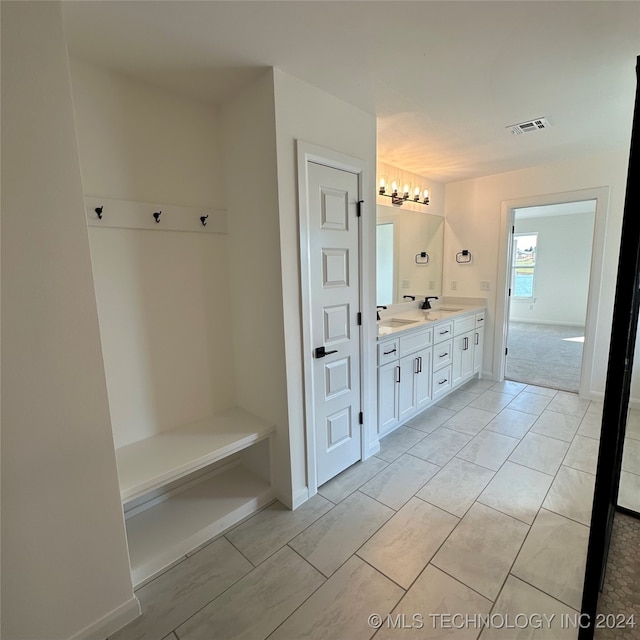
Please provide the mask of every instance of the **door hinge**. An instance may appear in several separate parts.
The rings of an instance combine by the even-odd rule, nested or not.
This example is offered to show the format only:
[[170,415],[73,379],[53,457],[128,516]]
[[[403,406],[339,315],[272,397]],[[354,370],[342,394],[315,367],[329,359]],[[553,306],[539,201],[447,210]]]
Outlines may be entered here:
[[511,288],[509,288],[508,292],[508,296],[511,297]]
[[357,217],[361,217],[362,213],[362,205],[364,202],[364,200],[359,200],[357,203]]
[[359,412],[359,424],[362,425],[363,425],[363,412]]
[[505,348],[505,356],[509,355],[508,354],[508,348]]
[[363,313],[359,312],[357,314],[357,325],[361,326],[362,324],[362,314]]
[[515,234],[515,226],[512,226],[512,234]]

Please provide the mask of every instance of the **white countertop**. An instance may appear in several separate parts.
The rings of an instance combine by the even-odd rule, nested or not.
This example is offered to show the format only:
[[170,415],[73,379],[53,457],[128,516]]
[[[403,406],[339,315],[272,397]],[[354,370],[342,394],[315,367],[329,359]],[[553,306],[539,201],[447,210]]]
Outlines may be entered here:
[[424,310],[420,308],[406,308],[407,304],[392,305],[386,310],[380,310],[381,319],[378,323],[378,340],[391,336],[432,325],[437,322],[456,318],[471,313],[485,311],[485,304],[450,302],[445,300],[441,302],[432,303],[432,309]]

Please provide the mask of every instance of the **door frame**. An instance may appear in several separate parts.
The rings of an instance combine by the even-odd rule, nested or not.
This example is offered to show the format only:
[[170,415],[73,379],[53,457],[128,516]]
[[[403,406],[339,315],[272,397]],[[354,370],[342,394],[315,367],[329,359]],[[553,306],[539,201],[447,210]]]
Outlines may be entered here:
[[[313,346],[311,332],[311,291],[309,260],[309,239],[308,164],[314,163],[355,174],[358,179],[358,199],[363,200],[366,165],[365,161],[300,140],[296,140],[297,151],[300,278],[301,286],[302,352],[303,361],[307,488],[309,497],[317,494],[316,435],[313,386]],[[362,218],[359,228],[358,246],[359,254],[358,266],[359,302],[362,315],[362,324],[359,328],[360,402],[360,410],[364,412],[368,404],[368,386],[365,382],[365,368],[374,366],[365,347],[367,336],[370,330],[367,320],[369,314],[363,312],[364,304],[367,300],[364,289],[365,246],[364,238],[368,236],[364,227],[367,209],[364,202],[362,209]],[[369,457],[372,444],[369,435],[370,429],[364,429],[369,422],[365,419],[365,425],[360,425],[361,435],[361,460]]]
[[545,194],[513,200],[503,201],[501,210],[499,262],[498,269],[498,283],[496,295],[496,317],[494,327],[494,349],[493,358],[495,375],[498,381],[505,379],[505,351],[507,344],[509,317],[509,293],[511,269],[510,260],[512,248],[512,235],[511,230],[514,223],[514,209],[526,207],[559,204],[585,200],[595,200],[596,204],[589,285],[585,326],[585,340],[583,348],[579,393],[580,397],[592,397],[592,380],[594,365],[596,329],[598,322],[600,290],[604,265],[604,251],[610,192],[609,186],[552,194]]

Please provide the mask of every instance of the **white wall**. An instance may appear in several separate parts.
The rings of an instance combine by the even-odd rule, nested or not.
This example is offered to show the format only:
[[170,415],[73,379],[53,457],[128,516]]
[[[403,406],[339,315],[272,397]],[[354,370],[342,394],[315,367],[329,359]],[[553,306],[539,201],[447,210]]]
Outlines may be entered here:
[[[500,255],[501,217],[502,203],[541,195],[562,193],[609,186],[610,194],[604,248],[601,290],[596,320],[596,338],[593,375],[590,384],[590,392],[597,394],[604,392],[613,302],[614,297],[622,215],[624,203],[628,158],[628,148],[596,156],[577,158],[570,161],[448,184],[446,188],[446,218],[444,278],[444,294],[476,297],[481,295],[488,298],[488,319],[492,328],[495,321],[497,283],[502,274],[497,273]],[[497,365],[493,360],[494,341],[493,330],[485,331],[485,343],[483,369],[485,375],[492,376]],[[458,265],[455,261],[455,253],[464,248],[472,250],[474,260],[471,265]],[[480,281],[490,281],[491,292],[480,291]],[[454,293],[450,284],[453,280],[457,281],[457,289]]]
[[[89,227],[89,233],[112,421],[116,447],[200,419],[235,404],[235,387],[229,364],[232,358],[230,315],[224,311],[230,306],[228,255],[228,239],[225,235]],[[72,60],[72,84],[84,190],[86,195],[178,205],[224,208],[219,114],[213,106],[144,84],[78,60]]]
[[289,424],[287,412],[287,400],[282,285],[281,276],[276,159],[275,108],[272,70],[268,70],[253,83],[223,105],[221,112],[225,166],[225,183],[228,196],[231,303],[233,358],[238,404],[247,410],[274,423],[277,427],[274,442],[274,485],[280,499],[290,506],[292,489],[289,462]]
[[512,297],[510,308],[510,319],[516,321],[579,326],[584,326],[586,316],[594,227],[594,213],[565,215],[518,219],[516,214],[515,233],[537,232],[538,236],[534,282],[534,300],[519,300]]
[[361,257],[364,280],[362,293],[363,305],[363,339],[366,351],[363,366],[363,381],[366,403],[363,408],[365,419],[365,449],[372,451],[377,449],[377,427],[375,337],[377,333],[375,322],[375,227],[376,215],[375,192],[376,126],[375,118],[325,92],[275,68],[274,72],[277,145],[278,195],[280,228],[281,270],[286,358],[288,409],[291,446],[292,486],[294,496],[303,494],[306,486],[305,463],[304,393],[300,287],[298,205],[295,140],[303,140],[363,160],[366,164],[363,188],[363,249]]
[[107,400],[72,109],[68,64],[59,2],[2,3],[2,513],[2,637],[6,640],[52,640],[88,637],[96,620],[106,635],[128,621],[139,609],[133,598]]

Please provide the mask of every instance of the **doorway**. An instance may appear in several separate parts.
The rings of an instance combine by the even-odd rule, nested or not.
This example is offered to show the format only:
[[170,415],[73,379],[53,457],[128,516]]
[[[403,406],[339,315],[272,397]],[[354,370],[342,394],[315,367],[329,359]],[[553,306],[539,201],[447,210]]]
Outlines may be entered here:
[[521,207],[513,209],[512,237],[510,261],[510,290],[508,316],[507,345],[505,357],[505,379],[577,393],[580,388],[580,382],[591,269],[596,202],[592,199],[551,205]]
[[512,252],[514,228],[514,210],[588,201],[595,201],[595,213],[588,293],[581,366],[579,395],[589,399],[600,381],[593,380],[596,355],[595,344],[596,330],[601,312],[599,305],[601,284],[604,270],[604,250],[609,203],[609,186],[568,192],[536,195],[524,198],[502,202],[501,215],[501,230],[498,271],[501,275],[497,288],[496,311],[493,340],[494,374],[497,380],[504,380],[506,371],[507,349],[511,300],[510,295],[512,287]]

